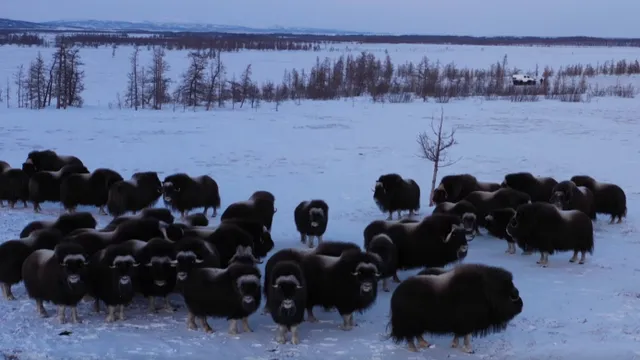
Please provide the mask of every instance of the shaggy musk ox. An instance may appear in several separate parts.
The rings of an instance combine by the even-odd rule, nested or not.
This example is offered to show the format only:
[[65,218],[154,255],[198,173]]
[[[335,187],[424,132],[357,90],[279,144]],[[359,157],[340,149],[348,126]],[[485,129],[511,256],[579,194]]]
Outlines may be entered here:
[[255,191],[249,199],[250,200],[232,203],[226,208],[221,217],[221,221],[229,219],[247,219],[259,221],[265,226],[267,230],[271,231],[274,216],[277,211],[275,207],[275,197],[270,192],[264,191]]
[[488,182],[480,182],[473,175],[467,174],[460,174],[458,175],[447,175],[442,178],[438,187],[433,192],[432,199],[435,204],[438,204],[444,202],[451,202],[456,203],[465,198],[469,194],[474,191],[494,191],[500,188],[500,184]]
[[129,240],[119,244],[110,245],[94,254],[90,259],[88,271],[89,271],[89,293],[94,299],[94,311],[99,312],[100,308],[100,301],[104,302],[107,307],[108,313],[105,322],[112,322],[116,321],[116,308],[119,308],[118,319],[124,320],[124,309],[126,305],[130,304],[138,288],[138,273],[139,263],[135,257],[136,253],[146,245],[145,241],[135,240]]
[[447,271],[440,269],[426,269],[418,274],[403,281],[395,290],[391,297],[390,326],[391,330],[389,337],[397,343],[404,341],[408,342],[408,349],[414,352],[418,350],[414,341],[418,340],[418,347],[425,348],[431,345],[422,337],[425,333],[438,335],[453,334],[452,348],[459,348],[459,337],[464,337],[462,352],[473,353],[471,342],[472,335],[483,337],[491,334],[505,331],[509,322],[522,312],[523,303],[518,290],[513,283],[513,275],[505,269],[479,264],[464,264]]
[[572,177],[570,181],[574,182],[577,186],[582,186],[587,188],[593,193],[595,202],[595,212],[611,215],[610,223],[613,223],[617,216],[619,224],[624,216],[625,218],[627,213],[626,197],[625,193],[620,186],[609,183],[602,183],[587,175],[578,175]]
[[500,239],[504,239],[507,241],[508,247],[505,253],[512,254],[516,254],[516,248],[514,239],[506,232],[507,226],[516,213],[516,210],[509,208],[503,208],[490,211],[485,218],[485,226],[490,235]]
[[59,155],[55,152],[51,150],[45,150],[43,151],[33,151],[29,153],[25,162],[23,163],[22,168],[28,175],[32,175],[37,172],[46,171],[57,171],[65,166],[70,165],[84,166],[83,162],[78,158],[74,156],[69,156]]
[[387,234],[393,242],[398,252],[398,270],[408,270],[421,267],[439,267],[462,260],[467,256],[468,244],[464,227],[460,224],[460,220],[457,216],[448,214],[434,214],[426,217],[418,223],[395,224],[390,227]]
[[217,209],[221,206],[221,201],[218,184],[213,178],[207,175],[192,177],[184,173],[178,173],[166,177],[162,183],[163,191],[163,197],[165,204],[171,208],[180,212],[183,220],[187,212],[196,208],[204,207],[203,213],[205,216],[209,208],[213,209],[212,217],[217,217]]
[[63,240],[63,236],[58,229],[49,228],[47,229],[36,230],[30,233],[28,237],[19,239],[6,241],[0,244],[0,284],[2,287],[2,292],[5,299],[10,300],[16,300],[11,290],[11,286],[22,281],[22,267],[23,263],[27,257],[37,250],[44,249],[52,250]]
[[28,199],[28,189],[29,175],[21,169],[13,168],[7,163],[3,161],[0,161],[0,207],[4,207],[3,201],[7,200],[9,207],[13,209],[18,201],[22,201],[25,208],[28,207],[27,201]]
[[401,211],[405,210],[409,211],[409,216],[413,216],[420,208],[420,187],[413,179],[404,179],[398,174],[392,173],[380,176],[377,181],[373,190],[374,193],[373,198],[380,210],[384,213],[389,212],[388,220],[392,220],[393,216],[393,212],[397,212],[398,220],[401,216]]
[[596,220],[596,213],[594,195],[587,187],[579,187],[571,181],[562,181],[553,188],[553,193],[548,201],[557,207],[562,210],[578,210],[583,212],[588,215],[591,220]]
[[516,209],[521,205],[529,203],[531,200],[529,195],[525,193],[509,188],[501,188],[493,192],[481,191],[475,191],[469,194],[465,199],[467,201],[471,203],[476,209],[476,218],[479,226],[485,226],[485,218],[490,211],[501,208],[511,208]]
[[34,231],[42,229],[56,229],[60,231],[63,236],[66,236],[75,230],[80,229],[95,229],[97,222],[93,216],[87,212],[78,212],[71,214],[62,214],[54,221],[48,221],[40,220],[31,222],[24,227],[20,234],[20,238],[24,238],[29,236]]
[[99,168],[90,173],[74,174],[68,176],[62,180],[60,187],[60,200],[66,210],[70,212],[75,211],[77,205],[94,206],[99,208],[99,214],[108,215],[104,209],[107,203],[109,189],[115,183],[123,180],[122,176],[114,170],[103,168]]
[[115,216],[120,216],[130,211],[134,214],[139,211],[146,208],[151,207],[155,204],[162,194],[163,188],[156,172],[137,172],[132,175],[131,179],[117,182],[111,186],[108,193],[107,208],[110,215]]
[[505,175],[504,179],[501,185],[504,188],[511,188],[525,193],[529,195],[532,202],[542,201],[543,202],[547,202],[553,193],[553,189],[558,183],[553,177],[536,177],[530,173],[526,172],[519,172],[517,173],[512,173]]
[[140,212],[134,215],[125,215],[119,216],[115,218],[102,229],[99,231],[111,231],[116,230],[117,226],[128,220],[135,219],[150,218],[158,220],[167,224],[173,224],[175,220],[169,209],[159,208],[148,208],[140,210]]
[[36,310],[43,318],[48,316],[43,304],[45,302],[51,302],[57,306],[58,321],[65,324],[65,313],[67,308],[71,308],[71,319],[73,323],[78,323],[77,305],[87,292],[88,288],[87,270],[88,258],[81,246],[74,244],[58,244],[54,250],[43,249],[33,252],[24,262],[22,266],[22,275],[28,297],[36,301]]
[[142,266],[139,269],[140,280],[139,285],[139,291],[149,302],[149,312],[156,313],[155,298],[161,296],[164,300],[163,310],[171,313],[175,310],[169,301],[168,296],[175,288],[177,275],[176,268],[176,264],[175,242],[161,238],[155,238],[148,241],[146,245],[136,253],[136,258]]
[[538,202],[530,204],[525,204],[518,208],[515,215],[510,221],[506,231],[516,242],[520,248],[526,247],[531,250],[541,252],[541,257],[537,263],[546,267],[548,263],[548,256],[555,252],[574,251],[573,255],[569,262],[574,262],[578,260],[578,253],[582,253],[578,264],[584,264],[586,252],[593,253],[594,243],[593,224],[587,215],[577,210],[563,211],[549,203]]
[[294,210],[294,219],[297,231],[300,233],[300,239],[301,243],[306,244],[311,248],[314,246],[314,237],[318,239],[318,243],[322,243],[322,237],[327,229],[329,217],[329,208],[326,202],[323,200],[314,199],[316,200],[302,201]]
[[480,235],[476,217],[477,210],[473,204],[466,200],[462,200],[456,203],[448,202],[442,202],[436,205],[432,213],[433,214],[443,213],[456,215],[460,217],[463,225],[470,236],[467,240],[472,240],[476,235]]
[[61,184],[64,179],[72,174],[85,174],[90,172],[83,166],[81,165],[66,165],[57,171],[40,171],[33,174],[29,180],[28,186],[29,192],[29,199],[33,204],[33,208],[35,212],[40,212],[41,208],[40,203],[49,201],[52,202],[59,202],[61,193],[60,192]]
[[248,317],[257,311],[261,301],[260,271],[254,266],[244,264],[232,263],[226,269],[210,268],[203,268],[193,269],[186,280],[181,283],[182,293],[188,310],[187,327],[193,330],[198,329],[194,319],[199,318],[205,332],[214,332],[207,321],[207,317],[221,317],[230,319],[229,334],[238,334],[237,320],[241,320],[244,332],[253,332],[248,323]]
[[276,341],[281,344],[286,343],[286,333],[291,331],[291,343],[295,345],[299,344],[298,327],[304,320],[304,313],[306,308],[307,296],[307,291],[305,279],[302,269],[296,262],[290,261],[282,261],[276,263],[272,270],[270,279],[266,279],[265,283],[267,298],[267,308],[273,309],[270,314],[274,322],[278,325],[277,330]]

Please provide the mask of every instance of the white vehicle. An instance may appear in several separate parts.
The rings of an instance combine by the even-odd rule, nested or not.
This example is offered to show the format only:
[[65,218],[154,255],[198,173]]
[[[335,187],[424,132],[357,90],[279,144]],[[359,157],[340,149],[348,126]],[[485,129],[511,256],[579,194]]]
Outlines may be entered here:
[[[536,77],[528,75],[518,74],[514,74],[513,76],[512,74],[512,79],[513,85],[535,85],[539,82]],[[540,82],[542,82],[541,78]]]

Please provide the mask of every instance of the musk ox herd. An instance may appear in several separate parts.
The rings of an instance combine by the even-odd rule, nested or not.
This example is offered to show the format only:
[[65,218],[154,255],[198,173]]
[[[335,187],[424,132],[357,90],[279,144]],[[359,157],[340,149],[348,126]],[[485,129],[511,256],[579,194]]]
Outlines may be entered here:
[[[150,312],[176,311],[168,296],[180,294],[188,311],[185,317],[187,329],[214,332],[207,318],[229,319],[228,333],[251,332],[249,317],[258,311],[264,299],[263,315],[269,315],[277,326],[275,340],[280,343],[300,344],[299,328],[304,321],[315,323],[314,307],[337,311],[343,321],[339,327],[347,332],[357,325],[353,314],[364,312],[376,303],[380,281],[382,290],[389,293],[389,279],[398,284],[391,296],[388,339],[407,343],[410,351],[431,346],[423,335],[453,335],[452,346],[472,354],[471,337],[500,332],[523,310],[523,301],[509,271],[496,266],[460,263],[468,256],[470,241],[483,236],[481,228],[494,238],[507,240],[507,254],[514,254],[519,246],[525,254],[540,253],[539,265],[547,267],[549,254],[573,250],[570,261],[584,264],[586,254],[594,251],[593,223],[598,213],[611,215],[611,224],[626,216],[626,195],[620,187],[581,174],[563,182],[522,172],[506,175],[501,183],[480,182],[470,174],[445,175],[431,196],[436,205],[432,213],[420,219],[414,218],[420,208],[420,188],[417,182],[394,173],[379,176],[373,189],[373,201],[389,218],[370,222],[363,230],[362,246],[354,242],[322,241],[329,224],[329,206],[323,199],[302,200],[294,210],[293,219],[304,248],[284,248],[268,256],[275,246],[270,232],[277,209],[273,193],[256,190],[247,200],[230,204],[222,213],[218,226],[209,226],[208,209],[215,218],[222,202],[217,182],[208,175],[194,177],[184,173],[171,174],[161,181],[156,172],[136,172],[127,181],[114,170],[101,168],[89,171],[79,158],[48,150],[31,152],[20,169],[0,161],[0,206],[12,208],[19,202],[39,213],[43,202],[60,202],[66,211],[53,221],[34,221],[26,225],[17,238],[0,243],[0,283],[5,300],[15,300],[11,286],[22,282],[40,317],[48,316],[45,303],[54,304],[59,321],[80,322],[77,306],[84,299],[93,302],[93,311],[99,313],[104,304],[106,323],[125,320],[126,310],[136,297],[145,298]],[[114,217],[100,229],[94,215],[75,209],[79,206],[95,206],[100,214]],[[401,282],[397,271],[414,269],[421,271]],[[153,207],[162,196],[165,208]],[[173,211],[182,215],[175,220]]]

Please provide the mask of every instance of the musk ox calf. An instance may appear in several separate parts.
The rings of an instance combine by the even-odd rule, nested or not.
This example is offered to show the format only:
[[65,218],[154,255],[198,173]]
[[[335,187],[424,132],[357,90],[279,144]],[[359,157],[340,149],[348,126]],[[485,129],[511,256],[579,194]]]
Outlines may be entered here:
[[44,171],[57,171],[68,165],[84,166],[83,162],[78,157],[72,156],[59,155],[55,152],[51,150],[46,150],[42,151],[33,151],[28,154],[26,161],[22,164],[22,169],[30,176],[37,172]]
[[232,203],[226,208],[221,217],[221,221],[232,219],[247,219],[261,222],[269,232],[271,230],[274,216],[277,210],[275,207],[275,197],[270,193],[266,191],[256,191],[247,201],[243,201]]
[[464,227],[460,224],[460,220],[457,216],[448,214],[435,214],[425,217],[420,223],[395,224],[390,227],[387,233],[396,247],[398,255],[398,269],[407,270],[422,267],[441,267],[462,260],[467,256],[468,244]]
[[117,226],[128,220],[135,219],[151,218],[158,220],[167,224],[173,224],[175,219],[170,210],[163,208],[147,208],[140,211],[140,212],[134,215],[125,215],[119,216],[115,218],[102,229],[99,231],[106,231],[106,232],[115,230]]
[[35,251],[42,249],[52,250],[63,240],[63,236],[58,229],[48,228],[50,229],[42,229],[31,232],[28,237],[19,239],[6,241],[0,244],[0,283],[4,298],[8,300],[16,300],[12,293],[11,286],[22,281],[22,266],[26,258]]
[[276,341],[281,344],[286,343],[286,336],[287,332],[291,332],[291,343],[295,345],[300,343],[298,332],[298,327],[304,320],[304,313],[306,308],[307,296],[307,291],[305,279],[302,269],[298,263],[291,261],[280,261],[275,264],[272,270],[270,279],[266,280],[267,308],[272,310],[270,314],[274,322],[278,325],[277,330]]
[[175,287],[177,274],[176,269],[176,255],[174,242],[163,238],[155,238],[148,241],[146,245],[136,253],[136,258],[142,266],[139,269],[140,282],[139,291],[149,302],[149,312],[156,313],[155,298],[162,297],[164,301],[163,310],[171,313],[175,310],[169,301],[168,295],[173,292]]
[[460,217],[463,225],[470,236],[467,240],[471,241],[475,236],[480,234],[476,217],[477,210],[473,204],[466,200],[462,200],[456,203],[448,202],[442,202],[436,205],[432,213],[433,214],[443,213],[456,215]]
[[595,212],[611,215],[610,223],[613,223],[617,216],[619,224],[624,216],[626,218],[627,210],[626,197],[625,193],[620,186],[614,184],[598,182],[592,177],[585,175],[579,175],[571,177],[571,179],[577,186],[586,187],[593,193],[595,202]]
[[586,252],[593,253],[594,243],[593,224],[587,215],[577,210],[560,210],[552,204],[540,202],[526,204],[518,208],[515,215],[511,220],[507,228],[507,233],[515,240],[519,247],[541,252],[540,260],[536,262],[544,267],[548,266],[548,256],[555,252],[574,251],[573,255],[569,262],[574,262],[578,260],[578,253],[582,253],[578,264],[584,264]]
[[212,217],[217,217],[217,209],[221,206],[221,201],[218,184],[213,178],[207,175],[192,177],[184,173],[178,173],[166,177],[162,183],[163,191],[163,198],[166,205],[172,209],[180,212],[183,220],[188,212],[196,208],[204,208],[203,214],[206,215],[209,208],[213,209]]
[[139,281],[138,273],[139,263],[135,257],[137,252],[147,244],[143,241],[137,240],[129,240],[119,244],[110,245],[94,254],[90,259],[88,270],[89,276],[89,293],[94,299],[94,311],[100,312],[100,301],[104,302],[107,308],[106,322],[116,322],[116,309],[119,308],[117,319],[125,320],[124,310],[125,306],[130,304],[138,288]]
[[504,239],[507,241],[508,247],[505,253],[512,254],[516,254],[516,248],[514,239],[508,234],[506,230],[509,223],[516,213],[516,210],[509,208],[503,208],[490,211],[489,213],[485,218],[485,225],[490,235],[491,235],[499,239]]
[[488,182],[481,182],[477,180],[477,178],[469,174],[460,174],[458,175],[447,175],[442,178],[438,187],[434,191],[432,197],[433,203],[438,204],[444,202],[451,202],[456,203],[463,199],[473,191],[494,191],[500,188],[500,184]]
[[89,172],[83,165],[65,165],[61,170],[55,171],[40,171],[32,175],[29,181],[28,187],[29,191],[29,199],[33,204],[33,208],[36,213],[40,212],[41,208],[40,204],[44,202],[60,202],[60,191],[61,183],[64,179],[72,174],[84,174]]
[[473,353],[471,342],[472,335],[481,337],[491,334],[505,331],[509,322],[522,312],[523,303],[518,290],[513,283],[513,275],[508,271],[501,268],[477,264],[464,264],[447,271],[440,269],[427,269],[414,276],[407,279],[398,286],[391,297],[390,325],[391,329],[390,336],[396,343],[407,341],[409,351],[418,352],[415,342],[417,339],[419,348],[425,348],[431,346],[423,337],[424,333],[438,335],[453,334],[452,348],[459,348],[459,337],[464,337],[462,352]]
[[40,220],[31,222],[24,227],[20,234],[21,239],[27,237],[34,231],[41,229],[56,229],[60,231],[63,236],[66,236],[75,230],[80,229],[95,229],[97,222],[93,216],[93,215],[87,212],[77,212],[79,213],[67,214],[62,214],[54,221],[48,221]]
[[391,173],[380,176],[377,181],[373,190],[374,193],[373,198],[380,210],[384,213],[389,212],[388,220],[392,220],[393,216],[393,212],[397,212],[399,220],[401,216],[401,211],[405,210],[409,211],[409,216],[413,216],[420,208],[420,187],[413,179],[403,179],[399,174]]
[[18,201],[22,201],[25,208],[28,207],[27,201],[29,192],[28,189],[29,175],[21,169],[13,168],[7,163],[3,161],[0,161],[0,207],[4,207],[3,201],[7,201],[10,208],[13,209]]
[[188,309],[187,327],[196,331],[197,327],[195,321],[196,317],[200,319],[204,331],[209,333],[213,331],[206,318],[211,317],[223,317],[230,320],[228,333],[234,335],[238,333],[238,320],[241,320],[244,332],[252,332],[248,322],[248,317],[256,312],[261,302],[261,297],[260,271],[254,266],[237,263],[232,263],[226,269],[210,268],[204,268],[194,269],[188,277],[181,285],[183,298]]
[[323,200],[314,199],[316,200],[303,201],[294,209],[294,219],[297,231],[300,233],[300,239],[301,243],[306,244],[311,248],[314,246],[314,237],[318,239],[318,243],[322,243],[322,238],[328,226],[329,214],[329,208],[326,202]]
[[131,179],[117,182],[111,186],[108,193],[107,208],[109,214],[115,217],[120,216],[128,212],[135,213],[143,209],[151,207],[156,203],[162,194],[163,188],[156,172],[137,172],[132,175]]
[[511,208],[516,209],[521,205],[531,202],[530,196],[525,193],[509,188],[501,188],[493,192],[479,191],[475,191],[469,194],[465,199],[467,201],[471,203],[476,209],[476,218],[479,226],[485,226],[485,218],[490,211],[501,208]]
[[528,172],[519,172],[517,173],[512,173],[505,175],[504,179],[501,185],[504,188],[511,188],[525,193],[529,195],[532,202],[542,201],[543,202],[547,202],[553,193],[553,189],[558,183],[553,177],[536,177]]
[[596,220],[596,213],[594,195],[587,187],[579,187],[571,181],[562,181],[553,188],[553,193],[548,201],[557,207],[562,210],[578,210],[583,212],[589,216],[591,220]]
[[87,269],[88,259],[81,246],[74,244],[58,244],[54,250],[42,249],[33,252],[24,262],[22,266],[22,275],[28,297],[36,301],[36,310],[43,318],[48,316],[43,304],[45,302],[51,302],[57,306],[58,319],[60,323],[66,323],[66,309],[71,307],[71,319],[73,323],[78,323],[77,305],[87,292]]
[[119,181],[123,181],[122,176],[114,170],[103,168],[99,168],[90,173],[72,174],[63,179],[60,186],[60,200],[66,210],[70,212],[74,212],[78,205],[91,206],[99,207],[99,214],[108,215],[104,209],[107,203],[109,190],[113,184]]

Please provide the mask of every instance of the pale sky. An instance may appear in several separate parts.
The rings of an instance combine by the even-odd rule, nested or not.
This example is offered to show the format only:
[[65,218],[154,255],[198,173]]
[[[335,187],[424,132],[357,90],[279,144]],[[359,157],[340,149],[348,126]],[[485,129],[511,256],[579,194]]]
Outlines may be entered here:
[[578,35],[606,37],[640,37],[640,27],[637,22],[637,15],[640,11],[640,0],[0,0],[0,17],[31,21],[97,19],[104,20],[181,22],[247,26],[259,28],[274,26],[324,28],[358,31],[398,33],[436,34],[487,36],[501,35],[562,36]]

